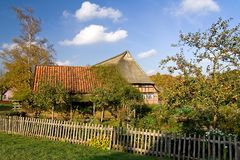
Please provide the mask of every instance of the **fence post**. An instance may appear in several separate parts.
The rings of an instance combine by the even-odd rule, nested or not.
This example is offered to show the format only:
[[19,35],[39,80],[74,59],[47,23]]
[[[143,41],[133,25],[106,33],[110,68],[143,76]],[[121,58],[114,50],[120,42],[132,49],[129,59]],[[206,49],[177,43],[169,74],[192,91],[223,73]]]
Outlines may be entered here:
[[240,158],[240,144],[237,142],[236,156],[236,160],[239,160]]
[[240,146],[239,145],[237,141],[237,136],[234,137],[234,141],[235,155],[235,160],[238,160],[240,158],[239,153]]
[[113,145],[114,141],[113,137],[116,137],[112,135],[116,134],[115,133],[113,125],[110,129],[111,133],[110,131],[110,139],[109,150],[111,150]]
[[11,133],[11,118],[12,117],[8,116],[8,128],[7,132],[8,134]]
[[229,140],[229,160],[232,160],[232,137],[230,135]]

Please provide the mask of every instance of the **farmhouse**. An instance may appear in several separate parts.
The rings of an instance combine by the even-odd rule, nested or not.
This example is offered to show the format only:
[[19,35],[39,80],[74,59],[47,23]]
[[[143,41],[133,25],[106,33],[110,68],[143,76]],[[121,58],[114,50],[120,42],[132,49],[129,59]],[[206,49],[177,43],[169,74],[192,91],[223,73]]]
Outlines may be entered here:
[[[35,72],[34,91],[38,90],[39,83],[43,80],[51,82],[53,84],[61,83],[68,92],[72,94],[89,94],[94,89],[96,82],[95,76],[93,72],[90,67],[74,66],[37,66]],[[125,52],[97,64],[94,66],[105,65],[115,65],[119,70],[121,75],[131,84],[138,89],[143,95],[146,104],[158,104],[158,90],[153,82],[146,74],[136,62],[131,55],[129,51],[125,51]]]

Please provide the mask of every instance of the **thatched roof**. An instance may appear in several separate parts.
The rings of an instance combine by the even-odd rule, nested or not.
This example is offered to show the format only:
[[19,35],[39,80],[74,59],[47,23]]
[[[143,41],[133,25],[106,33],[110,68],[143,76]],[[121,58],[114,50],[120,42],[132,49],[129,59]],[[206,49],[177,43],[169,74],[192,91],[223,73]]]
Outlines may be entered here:
[[141,68],[136,62],[133,58],[129,51],[126,51],[116,56],[106,60],[97,64],[96,65],[96,66],[101,65],[116,65],[119,70],[121,74],[129,83],[136,84],[154,84],[154,83]]

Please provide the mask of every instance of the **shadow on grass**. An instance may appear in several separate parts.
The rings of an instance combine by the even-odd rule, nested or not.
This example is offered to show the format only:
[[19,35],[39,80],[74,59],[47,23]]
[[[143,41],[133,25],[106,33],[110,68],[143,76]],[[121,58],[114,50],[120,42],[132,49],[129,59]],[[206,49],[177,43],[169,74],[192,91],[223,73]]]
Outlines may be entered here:
[[157,160],[157,157],[144,156],[138,155],[127,153],[117,152],[113,152],[115,153],[111,153],[108,155],[97,155],[89,158],[89,160]]

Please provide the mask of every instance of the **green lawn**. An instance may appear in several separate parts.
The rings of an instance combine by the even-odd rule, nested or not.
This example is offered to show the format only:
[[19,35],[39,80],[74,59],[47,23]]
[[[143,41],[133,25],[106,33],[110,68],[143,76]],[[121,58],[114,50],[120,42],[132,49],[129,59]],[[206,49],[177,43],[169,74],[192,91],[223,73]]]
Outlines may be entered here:
[[0,159],[3,160],[50,160],[54,159],[61,160],[77,160],[75,159],[84,160],[153,160],[158,158],[145,156],[136,155],[129,153],[125,153],[114,151],[106,151],[99,149],[84,146],[75,144],[65,143],[66,142],[51,141],[44,139],[38,139],[34,138],[15,135],[8,135],[4,133],[0,133]]
[[11,104],[1,104],[0,102],[0,111],[8,111],[12,109],[13,107],[13,105]]

